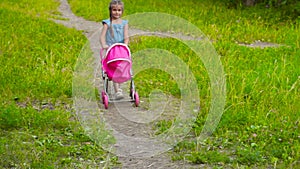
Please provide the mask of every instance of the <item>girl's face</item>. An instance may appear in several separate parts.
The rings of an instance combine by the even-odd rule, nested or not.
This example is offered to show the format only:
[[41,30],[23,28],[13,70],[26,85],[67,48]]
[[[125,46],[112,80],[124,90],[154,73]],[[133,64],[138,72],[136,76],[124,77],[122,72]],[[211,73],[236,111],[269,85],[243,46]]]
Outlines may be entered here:
[[114,19],[118,19],[121,18],[123,12],[122,7],[121,5],[113,5],[111,9],[112,18]]

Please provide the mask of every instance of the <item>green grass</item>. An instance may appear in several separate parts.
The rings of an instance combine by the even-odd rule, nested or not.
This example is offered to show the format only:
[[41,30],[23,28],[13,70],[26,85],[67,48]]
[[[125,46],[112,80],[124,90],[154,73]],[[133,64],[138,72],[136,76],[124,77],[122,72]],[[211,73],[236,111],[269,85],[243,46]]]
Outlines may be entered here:
[[30,0],[2,0],[0,5],[2,9],[3,8],[15,11],[18,11],[29,16],[34,17],[41,17],[45,18],[50,17],[53,15],[58,15],[59,13],[57,10],[59,3],[58,1],[50,1]]
[[[63,27],[45,20],[23,16],[19,13],[5,9],[1,9],[2,16],[1,20],[5,23],[1,25],[3,28],[3,33],[2,40],[3,43],[1,64],[5,65],[1,74],[1,93],[6,95],[2,97],[16,98],[35,97],[47,98],[51,97],[55,98],[60,97],[71,96],[71,84],[70,80],[72,77],[72,66],[76,60],[76,56],[80,48],[84,41],[83,37],[78,33],[73,30],[62,29]],[[26,20],[28,22],[23,22],[22,20]]]
[[[232,47],[222,59],[226,74],[227,80],[227,104],[226,109],[215,133],[213,134],[214,138],[210,138],[203,143],[194,144],[193,142],[186,144],[193,144],[188,149],[183,151],[178,144],[178,155],[173,159],[184,159],[196,163],[207,163],[236,164],[248,166],[281,165],[281,167],[290,167],[294,165],[298,165],[299,159],[299,104],[300,99],[299,94],[299,70],[296,65],[300,62],[296,50],[290,47],[272,48],[263,50],[234,45]],[[168,50],[180,57],[189,64],[196,78],[199,85],[202,111],[195,124],[193,129],[196,137],[202,130],[210,104],[209,81],[204,67],[199,65],[195,55],[192,51],[187,51],[186,46],[175,40],[150,37],[142,37],[137,41],[140,42],[131,44],[131,48],[136,51],[148,48],[160,48]],[[136,75],[136,82],[138,90],[142,95],[147,96],[152,90],[157,89],[180,96],[180,91],[176,90],[177,86],[163,72],[151,71],[141,73]],[[163,121],[158,123],[159,133],[166,131],[170,123]],[[210,147],[214,147],[206,153],[201,153]],[[220,155],[211,155],[216,153]]]
[[1,159],[0,161],[1,167],[8,168],[84,168],[96,166],[99,166],[99,162],[106,162],[106,153],[102,151],[100,147],[92,142],[84,133],[84,131],[78,123],[71,119],[71,114],[66,112],[63,108],[52,110],[46,109],[38,111],[31,107],[21,108],[14,104],[7,106],[1,106],[0,127],[1,132],[0,137],[1,147],[0,145]]
[[[276,8],[264,8],[263,6],[259,6],[251,8],[240,8],[234,9],[228,8],[225,3],[216,0],[212,1],[199,1],[195,0],[189,1],[159,1],[155,0],[149,1],[130,1],[124,0],[125,6],[124,16],[129,16],[136,13],[153,12],[159,12],[166,13],[177,16],[186,20],[197,26],[202,31],[212,40],[235,43],[241,42],[246,43],[250,43],[256,40],[268,41],[276,43],[282,43],[287,45],[291,45],[297,43],[297,47],[299,47],[299,28],[298,30],[299,18],[295,21],[290,20],[286,13]],[[98,0],[94,1],[84,0],[69,0],[73,11],[77,14],[91,20],[100,21],[109,17],[108,8],[109,0],[103,1]],[[192,7],[196,5],[196,9]],[[297,25],[292,23],[297,22]]]
[[[220,168],[227,166],[235,168],[298,168],[300,159],[300,134],[299,130],[300,98],[300,86],[299,51],[300,43],[299,18],[293,20],[286,16],[284,11],[274,8],[265,8],[261,6],[250,8],[228,8],[225,3],[218,1],[139,1],[125,1],[125,17],[138,12],[164,12],[183,18],[195,25],[213,41],[213,45],[220,56],[226,75],[227,94],[225,111],[219,124],[212,136],[200,142],[192,140],[200,134],[210,108],[211,88],[205,67],[192,51],[184,44],[176,39],[152,37],[132,37],[130,46],[133,52],[149,48],[158,48],[167,50],[180,57],[188,65],[195,77],[198,84],[201,103],[201,111],[193,127],[192,137],[178,144],[174,149],[173,160],[184,160],[194,163],[201,163],[213,165]],[[45,19],[57,13],[57,2],[47,1],[34,1],[30,4],[23,1],[2,1],[0,7],[1,22],[0,29],[1,38],[0,59],[1,68],[0,75],[1,104],[0,109],[0,152],[1,156],[0,165],[9,168],[84,168],[96,166],[95,162],[106,161],[106,153],[88,138],[78,123],[74,121],[69,109],[64,109],[72,104],[69,100],[72,94],[72,78],[73,68],[77,57],[86,40],[80,32],[56,24]],[[146,97],[153,89],[159,89],[175,96],[181,96],[176,83],[169,75],[159,70],[142,72],[136,76],[136,85],[140,95]],[[95,21],[100,21],[108,17],[108,1],[69,0],[73,10],[76,14]],[[236,43],[251,43],[257,40],[285,45],[278,48],[267,48],[263,49],[240,46]],[[157,125],[159,134],[167,130],[170,125],[169,121],[163,121]],[[50,105],[57,105],[53,111]],[[117,162],[114,157],[111,162]]]
[[[218,1],[164,1],[137,1],[131,2],[124,0],[125,6],[125,16],[141,12],[161,12],[171,14],[183,18],[195,25],[212,40],[217,52],[221,55],[221,59],[226,73],[227,98],[225,111],[218,127],[211,137],[202,142],[184,141],[175,148],[176,155],[173,159],[183,159],[195,163],[207,163],[219,166],[227,165],[235,167],[267,167],[292,168],[300,165],[299,143],[300,137],[299,129],[300,99],[299,91],[300,87],[299,50],[300,35],[299,28],[299,18],[291,20],[286,11],[275,8],[267,8],[260,6],[249,8],[228,8],[225,3]],[[172,39],[149,37],[138,37],[131,41],[130,46],[133,52],[149,48],[158,48],[165,49],[180,57],[188,64],[195,76],[200,87],[201,112],[193,128],[195,136],[199,135],[203,127],[210,103],[210,89],[208,76],[202,64],[196,59],[195,54],[179,41]],[[145,96],[155,89],[159,89],[176,95],[180,95],[176,85],[168,75],[158,71],[145,71],[136,76],[136,84],[140,94]],[[107,1],[88,1],[84,0],[76,1],[71,1],[72,8],[75,13],[88,19],[99,21],[108,17]],[[239,46],[238,43],[251,43],[258,40],[286,45],[278,48],[268,48],[262,49]],[[160,132],[165,131],[168,124],[165,120],[157,125],[161,127]],[[138,27],[134,21],[132,27]]]
[[110,162],[116,162],[115,158],[106,159],[107,153],[98,145],[85,135],[85,131],[72,115],[72,79],[74,66],[81,49],[87,40],[79,31],[72,29],[68,29],[47,19],[57,13],[58,2],[50,1],[27,1],[17,0],[15,1],[1,1],[0,8],[0,18],[1,22],[0,29],[1,38],[0,45],[0,88],[0,168],[93,168],[102,165],[110,166]]

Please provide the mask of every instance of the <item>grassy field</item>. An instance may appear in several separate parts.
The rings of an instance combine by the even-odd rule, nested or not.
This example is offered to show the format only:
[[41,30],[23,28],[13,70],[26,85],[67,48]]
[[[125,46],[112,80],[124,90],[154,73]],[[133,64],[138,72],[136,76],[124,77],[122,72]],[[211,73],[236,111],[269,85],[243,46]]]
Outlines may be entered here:
[[[300,59],[300,32],[299,27],[300,19],[292,20],[278,9],[266,8],[259,6],[251,8],[229,8],[220,1],[159,1],[155,0],[147,1],[125,1],[125,16],[140,12],[164,12],[183,18],[195,25],[213,41],[213,45],[220,56],[226,75],[227,98],[225,111],[217,128],[211,137],[202,142],[183,141],[174,148],[173,160],[183,159],[193,163],[203,163],[213,165],[217,167],[228,166],[245,168],[252,167],[264,168],[268,166],[272,168],[296,168],[300,166],[300,134],[299,130],[300,110],[300,71],[299,67]],[[56,24],[46,19],[57,13],[58,1],[45,1],[3,0],[0,4],[0,32],[1,36],[0,51],[0,88],[1,92],[0,119],[0,166],[7,168],[84,168],[94,167],[96,161],[106,163],[114,163],[118,160],[114,158],[108,161],[105,153],[84,134],[83,130],[71,114],[72,108],[72,75],[77,56],[86,41],[85,37],[79,32]],[[195,76],[200,88],[201,112],[194,126],[192,134],[197,137],[201,131],[210,105],[210,91],[209,80],[205,69],[199,61],[195,60],[196,55],[181,42],[175,39],[154,37],[137,37],[130,45],[133,52],[148,48],[161,48],[170,51],[183,59],[190,67]],[[90,20],[99,21],[108,17],[108,0],[103,1],[97,0],[70,0],[73,12]],[[160,88],[176,96],[180,94],[173,83],[167,80],[168,76],[160,72],[151,71],[137,76],[136,84],[141,96],[145,96],[155,87],[154,83],[161,84]],[[258,40],[284,45],[277,48],[250,48],[238,45],[238,43],[248,44]],[[153,72],[160,78],[153,79]],[[152,77],[152,81],[146,80]]]
[[[299,66],[300,60],[299,41],[300,43],[299,19],[291,19],[285,12],[275,8],[267,8],[260,6],[249,8],[230,8],[220,1],[166,1],[125,1],[125,16],[140,12],[161,12],[171,14],[182,18],[197,26],[205,34],[211,39],[216,50],[220,55],[225,70],[227,91],[226,109],[215,133],[208,139],[200,143],[185,141],[176,146],[174,160],[183,159],[196,163],[210,163],[220,167],[224,164],[228,164],[234,167],[241,166],[255,166],[263,168],[267,166],[282,168],[300,166],[299,162],[300,158],[299,150],[300,144],[299,122],[300,108],[299,104],[300,98],[299,90],[300,82],[299,78],[300,72]],[[133,51],[137,51],[149,48],[160,48],[168,50],[185,60],[189,65],[196,77],[201,90],[200,94],[202,110],[194,127],[195,137],[201,132],[210,105],[209,96],[209,81],[204,68],[199,61],[188,62],[196,58],[195,54],[179,41],[174,39],[147,37],[139,37],[130,44]],[[146,95],[157,86],[161,89],[176,95],[179,91],[174,88],[174,84],[168,80],[168,76],[161,72],[152,71],[137,76],[137,86],[142,95]],[[79,15],[91,20],[100,21],[108,17],[107,1],[70,0],[72,10]],[[271,42],[283,45],[277,48],[249,48],[238,44],[249,44],[256,41]],[[160,78],[153,79],[156,76]]]
[[[110,161],[106,159],[106,153],[97,145],[92,142],[85,134],[79,123],[75,120],[71,113],[72,109],[72,84],[73,68],[77,59],[77,56],[83,46],[86,42],[86,38],[79,31],[72,29],[68,29],[63,26],[48,20],[54,14],[58,14],[57,10],[58,2],[50,1],[32,1],[30,2],[21,0],[13,1],[5,0],[0,2],[0,18],[1,22],[0,29],[1,38],[0,49],[0,61],[1,65],[0,72],[0,102],[0,168],[86,168],[95,166],[99,166],[99,162],[103,161],[102,164]],[[112,157],[111,161],[115,161]]]

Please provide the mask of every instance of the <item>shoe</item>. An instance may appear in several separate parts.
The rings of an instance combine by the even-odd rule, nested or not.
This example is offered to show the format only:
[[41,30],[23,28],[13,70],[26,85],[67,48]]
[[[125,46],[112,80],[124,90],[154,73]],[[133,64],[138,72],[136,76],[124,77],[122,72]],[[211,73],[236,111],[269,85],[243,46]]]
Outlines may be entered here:
[[124,97],[121,91],[118,91],[115,95],[115,99],[118,100],[125,98]]

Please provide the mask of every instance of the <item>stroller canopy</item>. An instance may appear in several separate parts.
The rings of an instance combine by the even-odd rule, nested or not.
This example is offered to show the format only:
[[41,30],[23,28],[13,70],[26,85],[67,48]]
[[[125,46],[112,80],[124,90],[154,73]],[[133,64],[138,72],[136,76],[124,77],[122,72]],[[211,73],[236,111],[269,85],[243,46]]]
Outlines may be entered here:
[[109,48],[106,53],[106,57],[102,59],[102,67],[103,71],[107,74],[108,78],[114,82],[121,83],[125,82],[131,79],[131,67],[132,65],[131,54],[129,49],[126,44],[116,43]]

